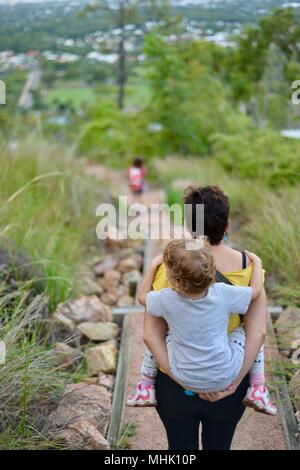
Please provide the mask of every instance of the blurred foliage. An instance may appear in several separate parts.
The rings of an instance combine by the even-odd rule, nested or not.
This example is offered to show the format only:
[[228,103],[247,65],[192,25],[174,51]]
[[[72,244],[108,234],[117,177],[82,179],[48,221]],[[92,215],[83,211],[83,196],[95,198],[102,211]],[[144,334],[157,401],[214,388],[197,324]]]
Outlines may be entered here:
[[299,184],[300,180],[300,162],[299,158],[300,150],[300,141],[289,139],[282,137],[273,131],[254,130],[246,133],[233,136],[229,136],[222,134],[215,134],[212,138],[213,154],[223,167],[226,170],[241,178],[258,178],[269,186],[276,187],[282,185],[294,184]]
[[[227,68],[226,70],[227,78],[231,81],[235,98],[239,100],[249,100],[249,98],[255,96],[257,92],[257,86],[263,77],[268,63],[268,56],[270,49],[277,47],[286,58],[286,62],[284,66],[285,76],[290,80],[290,71],[299,61],[300,56],[299,49],[297,45],[300,39],[300,25],[298,16],[294,8],[289,8],[275,9],[272,14],[264,17],[260,20],[258,25],[246,26],[240,35],[236,36],[235,40],[237,47],[227,58]],[[298,64],[298,72],[300,71]]]
[[166,43],[163,38],[153,34],[148,36],[145,47],[149,80],[152,91],[152,101],[148,111],[151,121],[160,123],[162,127],[160,138],[160,144],[164,153],[177,152],[184,154],[207,154],[210,150],[209,136],[217,130],[232,133],[241,131],[247,123],[247,119],[239,110],[232,107],[228,99],[227,90],[218,76],[217,71],[218,64],[222,51],[214,45],[203,42],[184,42]]
[[226,90],[216,73],[212,73],[212,68],[218,69],[219,56],[223,52],[216,46],[202,42],[188,42],[180,44],[168,44],[159,34],[152,34],[147,37],[145,51],[147,58],[145,68],[145,79],[150,89],[150,98],[144,107],[130,109],[122,114],[110,99],[102,99],[87,112],[88,124],[84,126],[79,148],[81,152],[110,156],[114,154],[121,156],[131,155],[138,152],[148,157],[156,155],[166,155],[172,152],[183,154],[206,154],[210,152],[210,143],[209,136],[218,131],[236,133],[245,129],[249,120],[244,114],[230,104]]

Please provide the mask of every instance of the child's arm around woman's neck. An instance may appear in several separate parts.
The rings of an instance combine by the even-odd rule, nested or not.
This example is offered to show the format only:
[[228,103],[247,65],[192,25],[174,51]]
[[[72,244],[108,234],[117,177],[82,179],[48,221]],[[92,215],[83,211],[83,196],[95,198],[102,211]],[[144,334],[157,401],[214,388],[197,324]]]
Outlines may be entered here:
[[263,284],[262,264],[261,260],[256,254],[246,251],[245,253],[252,262],[252,271],[250,283],[250,287],[252,288],[252,300],[254,300],[258,298],[262,292]]

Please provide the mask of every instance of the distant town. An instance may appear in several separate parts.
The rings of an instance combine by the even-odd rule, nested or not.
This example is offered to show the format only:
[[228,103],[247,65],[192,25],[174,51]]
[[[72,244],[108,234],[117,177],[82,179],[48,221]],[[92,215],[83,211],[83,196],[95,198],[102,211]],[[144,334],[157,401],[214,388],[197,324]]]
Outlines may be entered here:
[[[42,51],[34,50],[23,53],[14,53],[14,51],[8,50],[0,51],[0,70],[6,70],[15,68],[29,70],[37,67],[40,58],[49,61],[60,63],[71,63],[79,61],[82,56],[82,53],[66,52],[66,48],[70,48],[73,52],[76,48],[79,51],[83,48],[87,47],[91,49],[85,56],[86,59],[93,62],[100,62],[110,64],[117,62],[118,56],[115,52],[121,30],[117,28],[115,28],[108,32],[98,31],[88,34],[81,39],[76,39],[65,37],[56,39],[57,49],[62,45],[63,51],[58,51],[48,50]],[[198,39],[202,38],[208,41],[212,41],[222,46],[226,46],[231,43],[229,33],[225,32],[219,32],[215,33],[212,29],[203,30],[197,21],[184,18],[183,23],[184,33],[180,35],[172,34],[165,37],[166,41],[175,41],[179,39]],[[126,51],[130,54],[136,55],[137,61],[143,61],[144,57],[140,51],[141,39],[146,33],[157,27],[163,22],[147,21],[142,28],[137,25],[131,24],[127,24],[124,28],[126,32],[130,32],[130,36],[127,37],[125,44]],[[231,34],[239,33],[240,29],[240,25],[236,22],[235,28]],[[219,20],[218,27],[222,27],[225,23]]]
[[[121,30],[109,24],[101,13],[87,16],[85,21],[81,23],[78,17],[88,0],[73,0],[68,2],[60,1],[48,1],[37,3],[0,2],[0,22],[1,26],[0,39],[0,71],[6,71],[10,69],[21,69],[30,70],[35,68],[41,60],[54,63],[69,64],[76,62],[83,58],[91,62],[97,62],[105,64],[114,64],[118,57],[116,53],[118,40]],[[202,38],[208,41],[212,41],[222,46],[231,45],[231,36],[239,33],[244,22],[255,21],[277,6],[292,6],[298,9],[300,2],[285,2],[281,0],[253,0],[249,3],[242,0],[211,0],[173,0],[175,14],[182,15],[182,31],[179,38],[196,39]],[[139,24],[127,24],[125,28],[126,38],[125,45],[128,55],[139,61],[143,61],[142,39],[147,32],[162,25],[162,22],[148,20]],[[165,37],[167,41],[174,41],[179,40],[178,34],[171,34]],[[26,48],[26,37],[32,39],[27,43],[34,48]]]

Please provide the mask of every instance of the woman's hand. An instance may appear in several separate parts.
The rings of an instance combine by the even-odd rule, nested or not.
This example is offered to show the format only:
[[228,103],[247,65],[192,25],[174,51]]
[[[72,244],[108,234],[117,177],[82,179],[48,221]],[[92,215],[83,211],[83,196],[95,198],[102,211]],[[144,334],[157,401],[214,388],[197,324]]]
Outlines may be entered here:
[[220,391],[205,393],[199,393],[199,397],[207,401],[211,402],[215,402],[229,396],[235,392],[236,388],[235,386],[230,386],[225,389]]
[[163,254],[158,254],[160,255],[155,256],[152,261],[151,264],[154,268],[156,268],[162,264],[163,260]]

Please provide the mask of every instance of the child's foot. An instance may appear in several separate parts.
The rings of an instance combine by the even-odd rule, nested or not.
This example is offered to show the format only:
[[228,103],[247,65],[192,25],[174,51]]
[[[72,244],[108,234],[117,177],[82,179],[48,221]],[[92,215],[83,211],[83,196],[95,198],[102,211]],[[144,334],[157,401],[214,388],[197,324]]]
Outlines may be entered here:
[[273,405],[271,401],[269,392],[267,388],[263,385],[253,385],[248,388],[246,396],[243,401],[244,406],[250,407],[254,409],[259,412],[274,416],[277,412],[277,408]]
[[127,406],[136,407],[151,407],[157,405],[155,389],[154,385],[147,384],[143,384],[140,382],[135,389],[132,394],[130,394],[127,400]]

